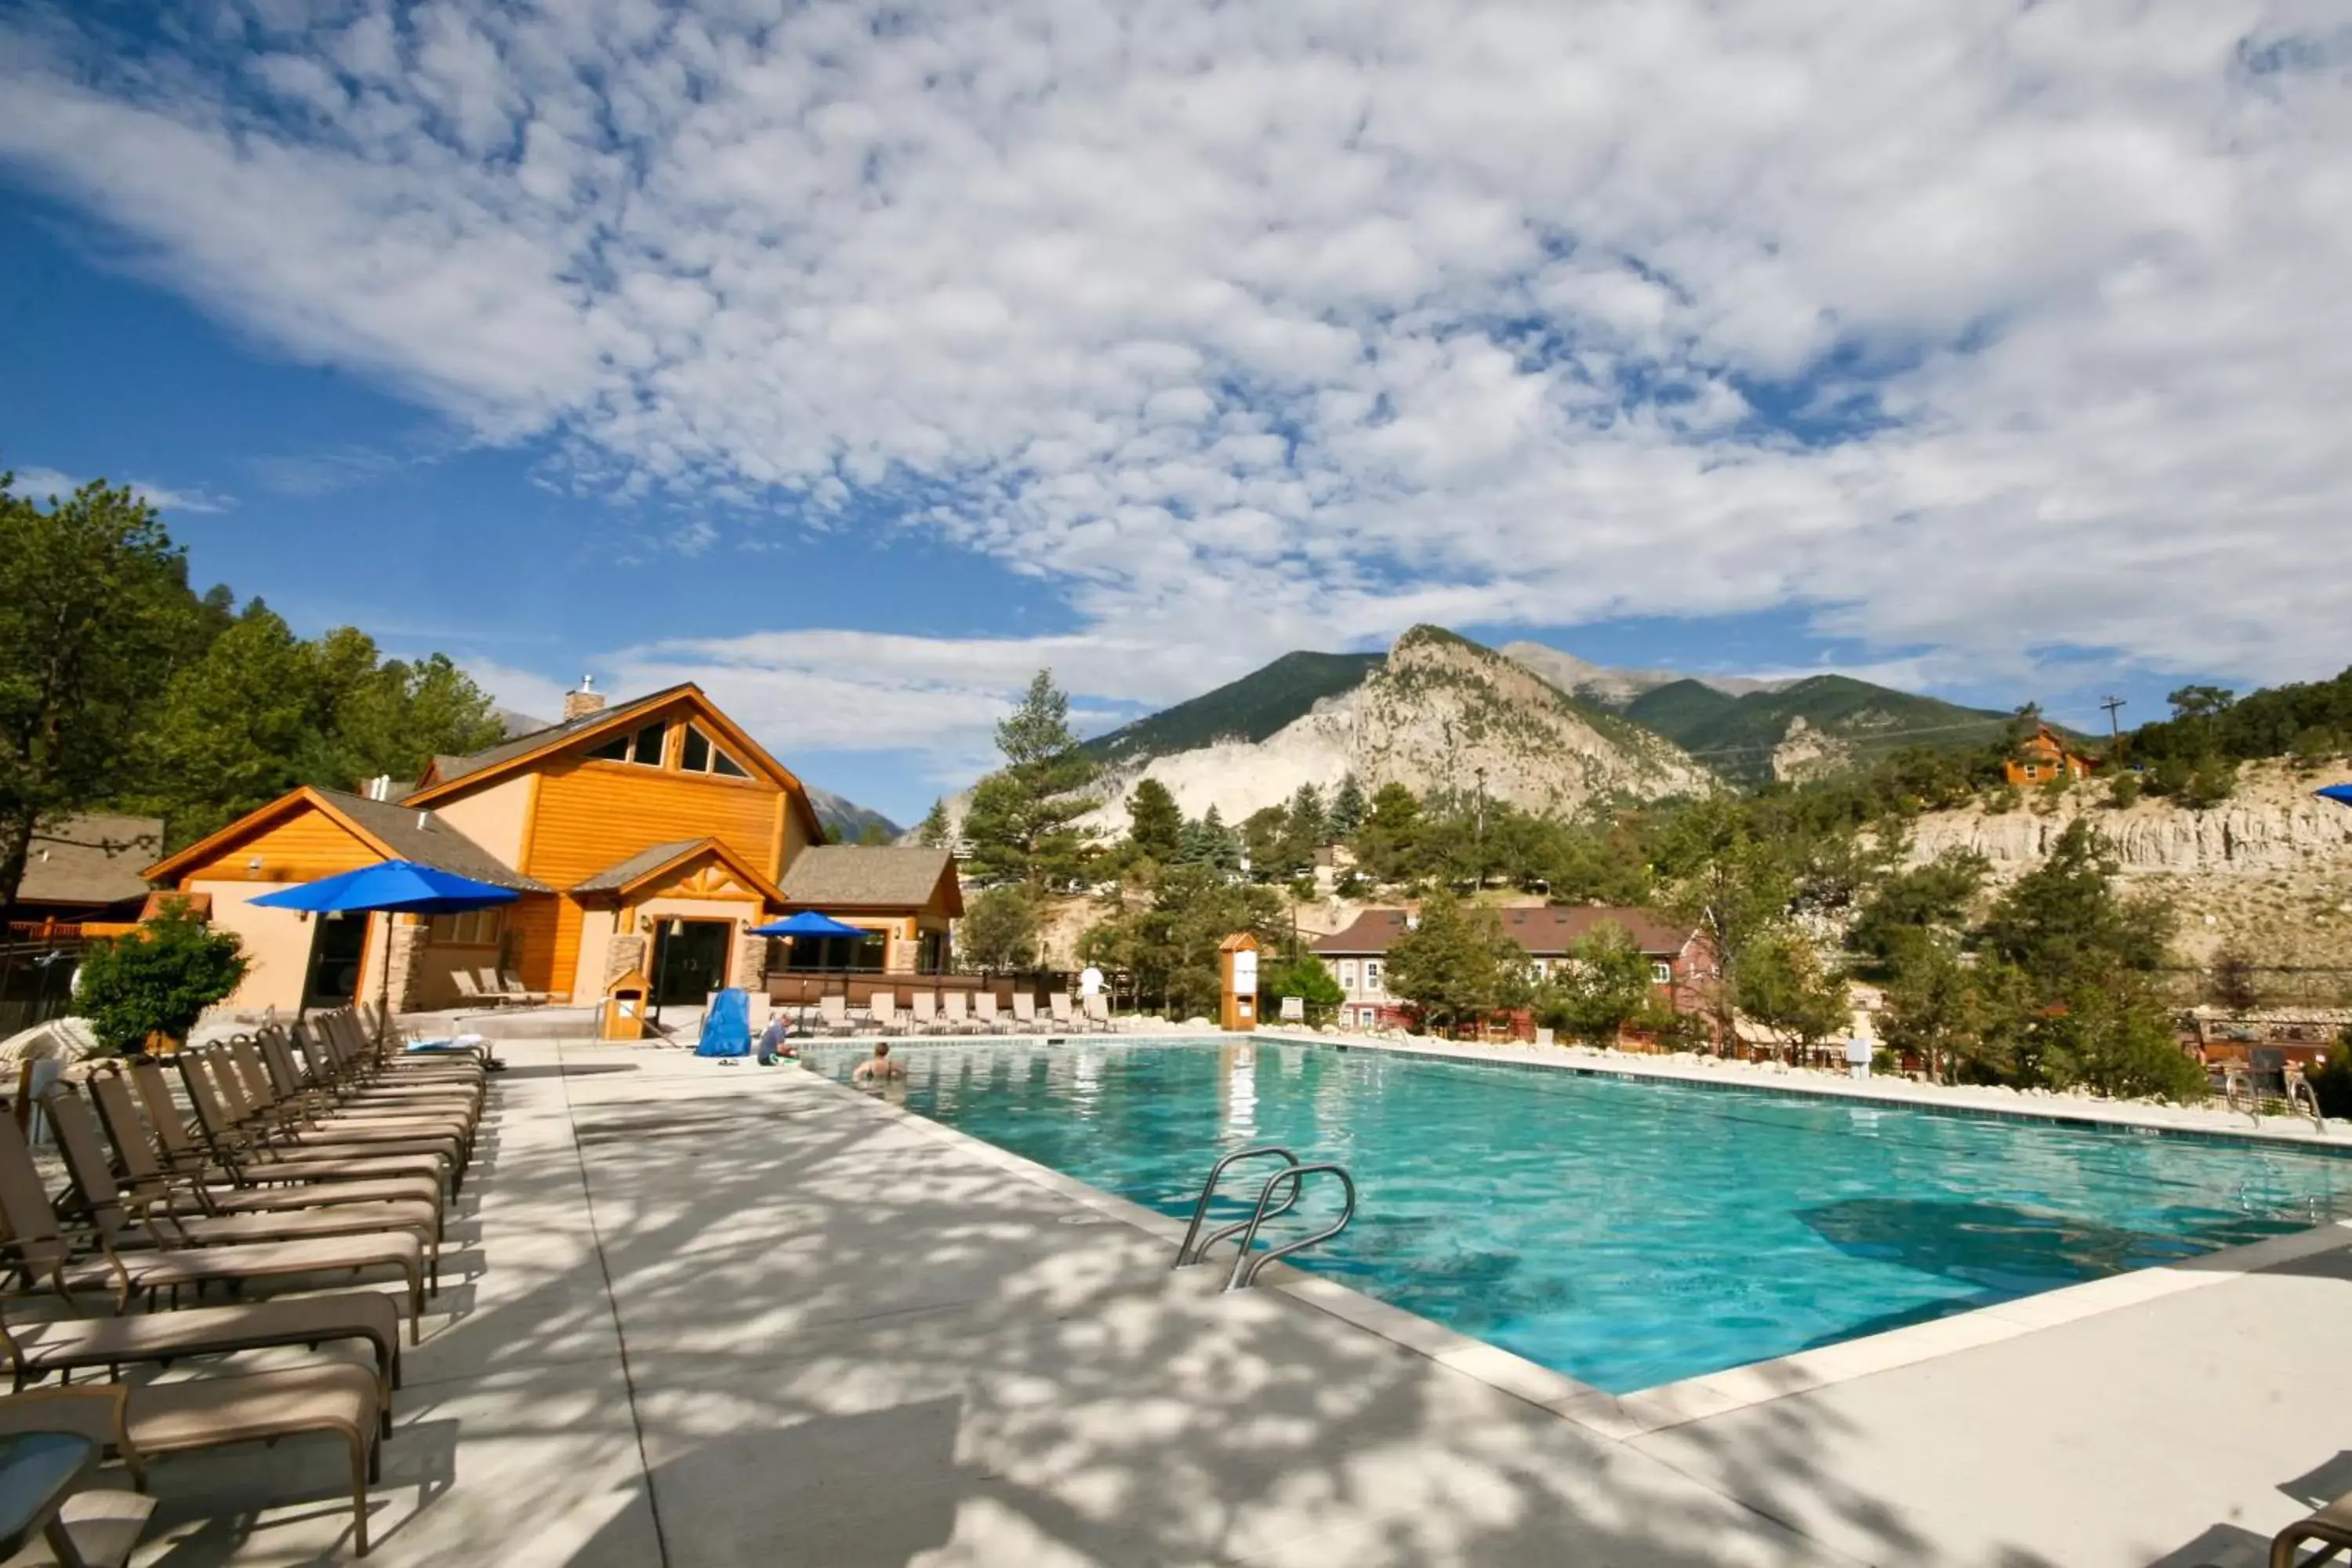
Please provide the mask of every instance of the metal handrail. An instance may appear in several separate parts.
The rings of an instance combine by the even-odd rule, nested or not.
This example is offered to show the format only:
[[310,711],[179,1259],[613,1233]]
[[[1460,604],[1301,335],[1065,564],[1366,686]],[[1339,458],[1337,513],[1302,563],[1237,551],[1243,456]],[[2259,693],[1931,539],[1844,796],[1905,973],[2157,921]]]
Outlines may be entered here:
[[[1294,1164],[1269,1178],[1240,1242],[1237,1255],[1224,1289],[1229,1291],[1249,1288],[1265,1266],[1339,1235],[1351,1222],[1357,1205],[1356,1186],[1345,1166],[1326,1163],[1311,1164]],[[1262,1221],[1295,1205],[1309,1174],[1328,1173],[1338,1175],[1345,1190],[1345,1204],[1339,1216],[1329,1227],[1253,1256],[1251,1247]],[[1269,1211],[1266,1206],[1277,1184],[1290,1182],[1290,1195],[1281,1206]]]
[[[1267,1145],[1244,1149],[1225,1155],[1213,1165],[1205,1182],[1190,1225],[1171,1267],[1180,1269],[1202,1260],[1210,1247],[1253,1222],[1240,1221],[1222,1227],[1194,1245],[1219,1182],[1228,1166],[1244,1160],[1278,1155],[1289,1169],[1298,1167],[1298,1158],[1285,1147]],[[1297,1200],[1295,1189],[1289,1202],[1275,1213],[1284,1212]]]

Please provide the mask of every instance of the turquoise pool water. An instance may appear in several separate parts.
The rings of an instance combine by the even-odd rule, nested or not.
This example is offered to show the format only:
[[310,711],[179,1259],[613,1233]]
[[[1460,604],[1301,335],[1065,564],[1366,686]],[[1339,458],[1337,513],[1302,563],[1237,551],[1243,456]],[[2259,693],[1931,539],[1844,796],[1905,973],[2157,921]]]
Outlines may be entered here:
[[[2175,1137],[2078,1129],[1587,1074],[1439,1061],[1309,1045],[1217,1042],[1166,1045],[971,1043],[905,1049],[907,1108],[1168,1215],[1188,1216],[1204,1173],[1219,1152],[1265,1142],[1349,1166],[1360,1186],[1360,1213],[1349,1232],[1297,1263],[1601,1388],[1622,1393],[2308,1226],[2352,1211],[2352,1163],[2325,1156]],[[844,1079],[865,1048],[818,1046],[808,1065]],[[1279,1223],[1296,1235],[1327,1209],[1318,1197]]]

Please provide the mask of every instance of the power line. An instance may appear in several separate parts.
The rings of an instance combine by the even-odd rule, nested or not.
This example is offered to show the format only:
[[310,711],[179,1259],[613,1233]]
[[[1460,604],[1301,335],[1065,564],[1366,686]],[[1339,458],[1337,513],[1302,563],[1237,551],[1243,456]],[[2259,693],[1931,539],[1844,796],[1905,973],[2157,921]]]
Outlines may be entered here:
[[2126,705],[2126,700],[2108,694],[2099,705],[2109,715],[2111,725],[2111,739],[2119,739],[2119,722],[2117,714],[2120,708]]

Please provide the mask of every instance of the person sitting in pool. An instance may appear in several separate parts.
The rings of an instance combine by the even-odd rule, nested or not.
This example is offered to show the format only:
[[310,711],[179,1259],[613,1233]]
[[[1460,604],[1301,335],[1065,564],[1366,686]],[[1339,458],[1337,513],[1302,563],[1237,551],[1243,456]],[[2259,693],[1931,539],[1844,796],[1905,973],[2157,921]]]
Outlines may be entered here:
[[852,1073],[853,1082],[872,1082],[904,1077],[904,1069],[899,1064],[889,1059],[889,1046],[886,1040],[876,1043],[872,1058],[858,1065]]

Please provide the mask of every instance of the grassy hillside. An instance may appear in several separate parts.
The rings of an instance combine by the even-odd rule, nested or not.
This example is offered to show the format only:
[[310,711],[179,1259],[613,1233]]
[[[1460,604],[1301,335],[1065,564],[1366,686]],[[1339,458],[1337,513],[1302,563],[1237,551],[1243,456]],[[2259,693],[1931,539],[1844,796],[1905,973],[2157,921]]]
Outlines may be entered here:
[[1300,651],[1289,653],[1243,679],[1087,742],[1083,750],[1108,764],[1196,749],[1224,740],[1262,741],[1308,712],[1317,701],[1353,689],[1382,664],[1385,656],[1379,653],[1328,654]]
[[1627,707],[1626,716],[1660,732],[1726,776],[1748,781],[1770,777],[1773,748],[1785,737],[1793,720],[1801,717],[1814,729],[1855,746],[1864,760],[1908,744],[1978,744],[2002,738],[2011,715],[1916,696],[1841,676],[1826,675],[1805,679],[1780,690],[1752,692],[1735,699],[1687,680],[1647,691]]

